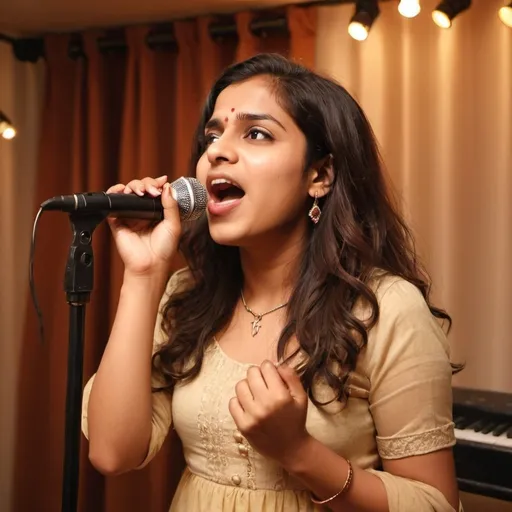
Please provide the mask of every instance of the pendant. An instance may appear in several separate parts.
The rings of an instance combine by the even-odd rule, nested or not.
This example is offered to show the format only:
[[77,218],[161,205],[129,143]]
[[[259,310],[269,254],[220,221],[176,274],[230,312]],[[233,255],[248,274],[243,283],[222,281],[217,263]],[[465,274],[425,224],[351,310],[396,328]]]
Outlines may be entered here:
[[252,335],[253,337],[257,335],[261,327],[260,322],[262,317],[261,316],[257,316],[251,323],[252,327]]

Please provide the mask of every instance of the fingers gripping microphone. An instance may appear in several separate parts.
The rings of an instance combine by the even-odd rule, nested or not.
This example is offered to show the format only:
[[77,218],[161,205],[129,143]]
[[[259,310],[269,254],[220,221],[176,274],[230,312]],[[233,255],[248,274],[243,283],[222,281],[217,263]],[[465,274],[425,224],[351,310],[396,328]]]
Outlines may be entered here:
[[[41,204],[41,210],[54,210],[72,213],[101,213],[118,217],[139,219],[158,220],[163,219],[163,208],[160,197],[145,196],[141,197],[133,194],[108,194],[104,192],[96,193],[82,193],[70,195],[58,196],[49,199]],[[205,211],[207,204],[207,194],[206,190],[197,179],[182,177],[171,183],[173,198],[177,201],[181,219],[185,221],[196,220]]]

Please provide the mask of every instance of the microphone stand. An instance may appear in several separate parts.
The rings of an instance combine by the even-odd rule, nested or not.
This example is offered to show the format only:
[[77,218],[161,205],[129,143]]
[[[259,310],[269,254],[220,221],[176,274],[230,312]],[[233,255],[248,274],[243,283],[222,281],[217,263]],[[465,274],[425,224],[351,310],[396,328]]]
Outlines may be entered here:
[[66,294],[66,300],[70,307],[69,314],[69,341],[65,420],[65,449],[63,469],[62,512],[76,512],[78,504],[79,471],[80,455],[81,425],[81,411],[83,376],[83,362],[85,327],[85,308],[90,299],[90,294],[93,288],[94,274],[94,263],[92,243],[92,235],[95,229],[106,217],[107,213],[102,212],[91,214],[74,212],[69,215],[73,238],[69,251],[65,272],[64,287]]

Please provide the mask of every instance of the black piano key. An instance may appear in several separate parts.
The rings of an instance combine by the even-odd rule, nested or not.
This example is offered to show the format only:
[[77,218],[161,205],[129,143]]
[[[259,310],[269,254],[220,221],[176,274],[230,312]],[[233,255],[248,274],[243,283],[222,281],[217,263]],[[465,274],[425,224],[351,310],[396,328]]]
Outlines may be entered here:
[[464,428],[462,425],[465,419],[463,416],[458,416],[454,418],[455,429],[456,428],[460,429]]
[[480,419],[470,425],[469,426],[468,428],[473,430],[476,432],[480,432],[483,427],[485,426],[486,422],[484,419]]
[[505,432],[510,426],[508,423],[502,423],[497,426],[497,427],[493,429],[492,434],[494,436],[499,436]]
[[481,433],[483,434],[487,434],[491,432],[496,426],[497,425],[496,422],[489,422],[481,429]]
[[455,422],[455,425],[457,429],[461,429],[462,430],[466,428],[473,420],[469,418],[465,417],[462,417]]
[[512,425],[507,431],[507,438],[511,438],[512,440]]

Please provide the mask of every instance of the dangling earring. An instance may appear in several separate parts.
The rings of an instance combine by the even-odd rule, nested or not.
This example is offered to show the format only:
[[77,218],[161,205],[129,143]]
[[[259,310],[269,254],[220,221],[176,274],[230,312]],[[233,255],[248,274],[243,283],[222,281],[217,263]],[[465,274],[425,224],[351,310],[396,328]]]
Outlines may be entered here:
[[315,195],[314,202],[308,214],[314,224],[318,223],[322,212],[321,211],[320,207],[318,205],[318,195],[315,191]]

